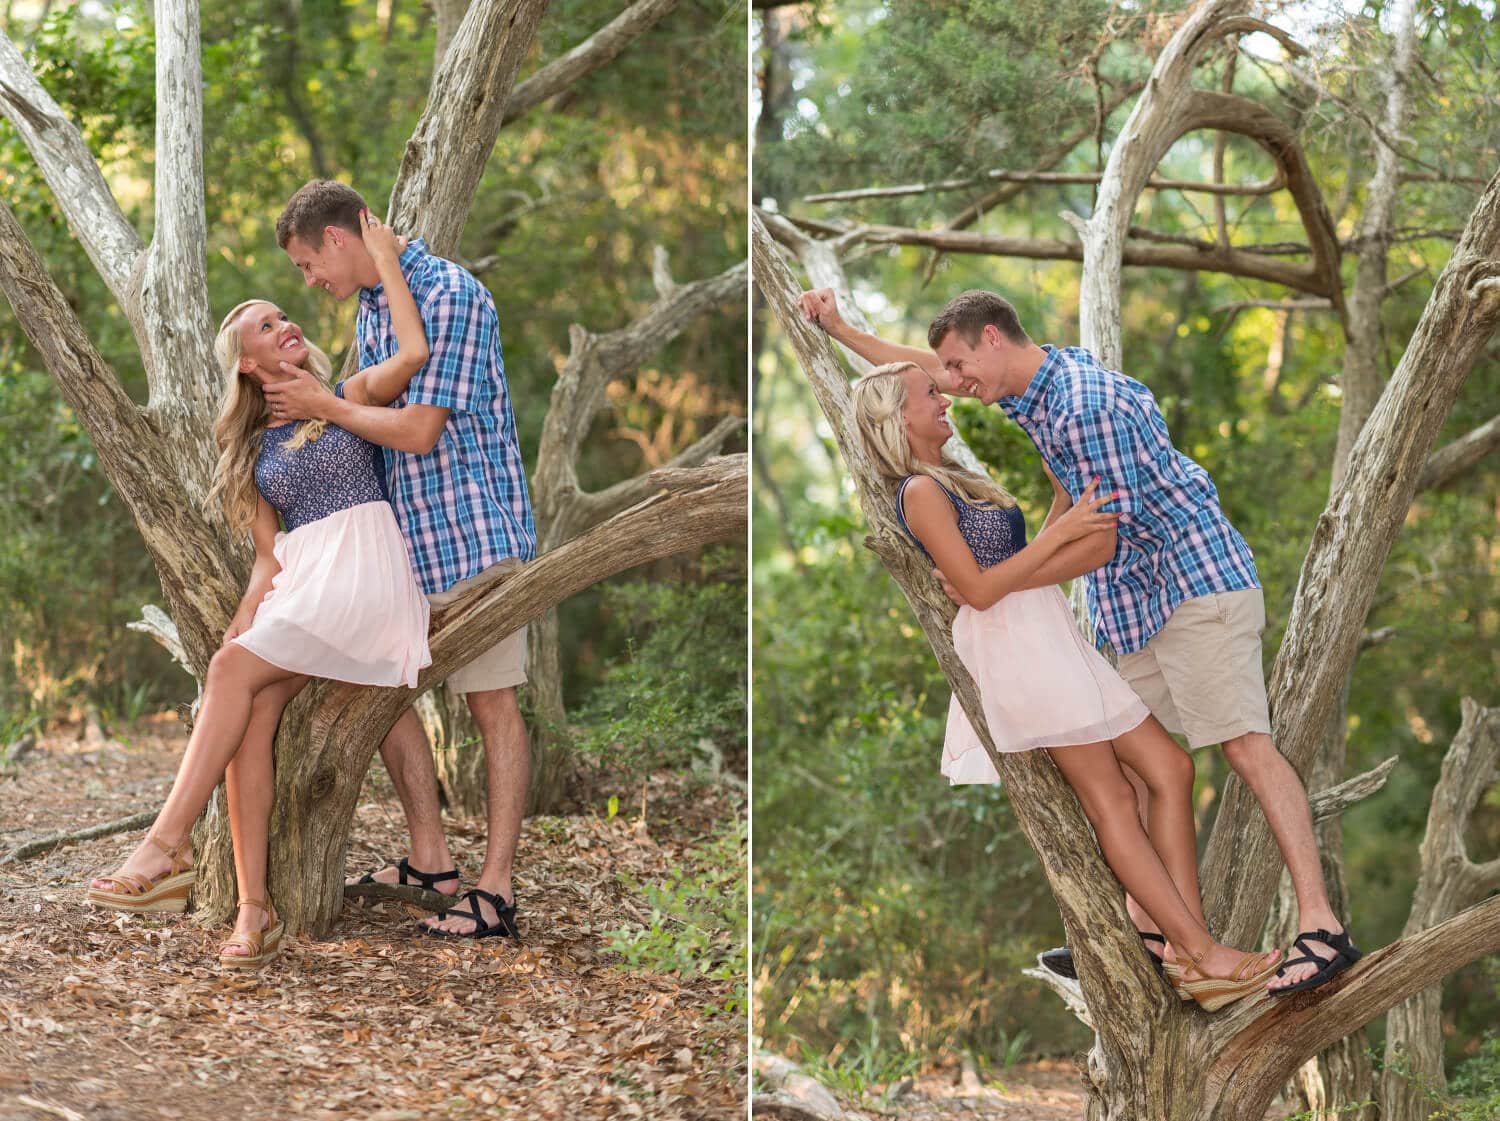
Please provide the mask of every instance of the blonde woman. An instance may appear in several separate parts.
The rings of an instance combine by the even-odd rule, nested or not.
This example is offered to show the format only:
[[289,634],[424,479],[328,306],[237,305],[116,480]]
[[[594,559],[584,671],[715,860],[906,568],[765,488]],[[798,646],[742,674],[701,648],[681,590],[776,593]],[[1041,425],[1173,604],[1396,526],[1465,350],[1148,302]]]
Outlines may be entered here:
[[[283,928],[266,891],[267,833],[272,794],[272,745],[282,709],[312,675],[371,685],[416,685],[418,671],[430,662],[427,640],[429,608],[416,583],[387,494],[381,449],[338,427],[315,421],[272,425],[262,387],[291,377],[305,365],[327,380],[330,361],[274,303],[251,299],[228,312],[214,344],[226,391],[214,432],[221,453],[208,501],[221,503],[230,526],[251,536],[256,556],[246,591],[208,668],[199,713],[172,789],[146,838],[119,870],[91,882],[87,898],[96,905],[125,912],[182,912],[195,877],[188,833],[222,775],[225,779],[240,901],[235,930],[218,955],[225,968],[256,968],[278,953]],[[337,389],[352,399],[381,403],[394,399],[427,360],[428,348],[418,312],[398,262],[402,240],[367,212],[363,232],[393,312],[398,353],[356,374]]]
[[[958,655],[975,680],[996,748],[1003,752],[1044,749],[1076,792],[1112,870],[1163,933],[1182,970],[1173,974],[1179,992],[1210,1011],[1262,989],[1276,967],[1278,953],[1249,955],[1214,942],[1203,921],[1196,874],[1195,834],[1191,811],[1192,764],[1124,681],[1080,635],[1057,582],[1077,574],[1080,557],[1096,558],[1099,536],[1113,534],[1117,516],[1100,509],[1119,495],[1095,496],[1096,479],[1074,505],[1054,479],[1054,502],[1041,531],[1027,544],[1025,519],[1012,497],[988,478],[969,471],[943,456],[942,447],[952,433],[947,400],[921,366],[898,362],[875,368],[854,386],[855,412],[864,447],[894,491],[899,521],[966,600],[953,621],[953,640]],[[956,699],[950,708],[941,772],[954,784],[999,782],[999,777]],[[1150,836],[1143,828],[1122,763],[1134,770],[1147,787]]]

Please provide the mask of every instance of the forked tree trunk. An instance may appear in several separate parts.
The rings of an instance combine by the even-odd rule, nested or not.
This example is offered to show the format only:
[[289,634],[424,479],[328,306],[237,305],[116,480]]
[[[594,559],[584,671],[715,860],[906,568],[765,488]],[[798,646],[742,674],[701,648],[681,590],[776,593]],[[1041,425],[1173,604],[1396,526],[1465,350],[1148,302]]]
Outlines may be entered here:
[[[895,523],[891,497],[869,463],[852,428],[847,381],[829,345],[796,311],[797,286],[758,216],[752,216],[755,280],[804,368],[857,485],[872,534],[868,541],[907,596],[950,682],[1008,788],[1015,815],[1042,864],[1076,954],[1084,997],[1097,1033],[1086,1071],[1092,1119],[1154,1118],[1163,1121],[1225,1121],[1259,1116],[1298,1065],[1393,1005],[1500,944],[1500,898],[1488,900],[1406,941],[1375,951],[1360,965],[1318,993],[1272,1001],[1267,995],[1249,997],[1213,1017],[1183,1006],[1157,982],[1124,913],[1119,885],[1105,867],[1071,791],[1041,753],[997,755],[971,680],[954,654],[948,632],[952,609]],[[1286,642],[1272,678],[1292,745],[1304,763],[1340,689],[1378,577],[1441,422],[1500,312],[1500,183],[1490,183],[1435,290],[1411,344],[1352,454],[1350,474],[1322,519],[1300,582]],[[1229,944],[1248,944],[1264,924],[1278,864],[1263,819],[1251,819],[1252,807],[1226,805],[1219,816],[1202,879],[1218,891],[1210,917]],[[1285,696],[1292,669],[1305,693],[1294,700]]]
[[[157,32],[157,163],[155,241],[145,247],[124,217],[78,131],[36,81],[17,48],[0,33],[0,108],[21,136],[46,177],[67,220],[132,324],[150,382],[151,400],[144,410],[134,405],[88,338],[7,206],[0,202],[0,290],[90,436],[111,482],[130,509],[157,570],[186,661],[201,675],[238,600],[247,564],[245,543],[198,507],[214,460],[209,428],[219,387],[209,349],[214,331],[204,280],[202,128],[195,0],[158,0],[155,13]],[[569,595],[630,566],[744,533],[744,457],[727,457],[643,476],[597,529],[563,545],[501,584],[448,609],[435,623],[424,686]],[[309,688],[288,711],[277,740],[277,801],[271,833],[271,888],[292,931],[326,932],[339,910],[344,852],[354,801],[375,746],[414,694],[405,689],[367,689],[324,682]],[[392,194],[391,221],[427,239],[434,252],[452,254],[501,124],[516,70],[531,48],[544,0],[473,0],[447,47],[426,109],[407,147]],[[637,6],[611,23],[600,45],[532,76],[547,96],[609,58],[672,6],[658,1]],[[198,830],[201,908],[212,921],[227,916],[236,898],[224,815],[214,813]]]
[[[621,329],[597,335],[575,323],[570,329],[570,355],[552,391],[533,476],[539,556],[649,493],[641,475],[596,491],[583,490],[578,475],[578,457],[598,414],[606,408],[608,384],[633,372],[695,321],[743,295],[749,274],[742,261],[713,277],[679,285],[671,279],[665,251],[659,246],[653,251],[652,274],[658,297],[642,316]],[[538,620],[528,636],[529,701],[534,715],[532,805],[539,810],[550,806],[561,788],[566,711],[562,677],[562,654],[557,614],[554,609]],[[744,422],[729,416],[665,464],[669,468],[691,467],[716,454]]]

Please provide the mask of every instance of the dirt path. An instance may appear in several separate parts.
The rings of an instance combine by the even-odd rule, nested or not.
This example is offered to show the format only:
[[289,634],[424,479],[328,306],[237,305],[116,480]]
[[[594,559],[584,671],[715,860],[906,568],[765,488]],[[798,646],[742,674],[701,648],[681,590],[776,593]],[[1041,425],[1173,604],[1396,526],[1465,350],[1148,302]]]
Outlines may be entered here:
[[[744,1015],[715,1012],[732,994],[724,983],[620,970],[604,935],[642,919],[640,901],[619,877],[658,880],[679,861],[692,837],[652,815],[645,830],[626,820],[585,816],[529,818],[521,840],[517,879],[524,939],[449,944],[413,934],[414,910],[397,903],[348,903],[330,941],[292,940],[276,962],[249,978],[222,974],[213,955],[228,928],[208,930],[188,919],[130,917],[88,908],[79,901],[87,878],[119,864],[140,833],[75,844],[0,869],[0,1121],[75,1118],[102,1121],[193,1117],[259,1121],[285,1118],[444,1121],[510,1113],[546,1119],[743,1118],[746,1071]],[[175,721],[143,726],[131,739],[94,748],[55,738],[0,781],[0,853],[41,834],[108,821],[160,804],[183,744]],[[353,832],[350,868],[372,867],[404,849],[398,804],[367,786]],[[482,859],[482,824],[452,821],[449,835],[460,867],[473,875]]]

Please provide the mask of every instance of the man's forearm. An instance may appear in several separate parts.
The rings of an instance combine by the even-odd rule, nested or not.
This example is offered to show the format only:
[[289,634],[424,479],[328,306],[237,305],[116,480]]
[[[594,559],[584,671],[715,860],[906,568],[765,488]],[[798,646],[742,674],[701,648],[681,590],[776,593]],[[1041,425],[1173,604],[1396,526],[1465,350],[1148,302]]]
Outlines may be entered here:
[[394,409],[383,406],[357,404],[334,396],[324,409],[327,420],[372,443],[395,450],[416,454],[427,454],[435,445],[435,437],[412,411],[406,408]]

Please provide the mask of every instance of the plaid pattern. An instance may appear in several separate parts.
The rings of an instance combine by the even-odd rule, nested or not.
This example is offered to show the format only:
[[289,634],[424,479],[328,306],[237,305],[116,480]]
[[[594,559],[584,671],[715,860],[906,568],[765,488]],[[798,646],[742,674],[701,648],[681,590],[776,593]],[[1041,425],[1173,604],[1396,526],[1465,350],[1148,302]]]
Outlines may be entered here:
[[[448,408],[451,413],[432,453],[419,455],[384,449],[390,494],[420,586],[425,593],[440,592],[508,557],[530,560],[535,554],[535,527],[503,364],[497,314],[489,291],[461,266],[428,253],[423,240],[413,240],[401,256],[401,266],[422,316],[430,351],[429,361],[412,379],[406,392],[390,405],[423,404]],[[360,290],[356,337],[360,368],[369,367],[396,353],[397,344],[383,285]]]
[[1047,348],[1047,355],[1022,397],[1006,396],[997,403],[1031,438],[1049,467],[1076,501],[1095,475],[1102,479],[1097,493],[1123,492],[1114,508],[1120,511],[1117,548],[1113,560],[1085,577],[1090,612],[1101,644],[1107,639],[1119,655],[1140,650],[1164,625],[1179,603],[1202,595],[1260,587],[1251,550],[1222,512],[1215,486],[1206,470],[1172,446],[1166,424],[1150,390],[1141,382],[1105,368],[1084,348]]

